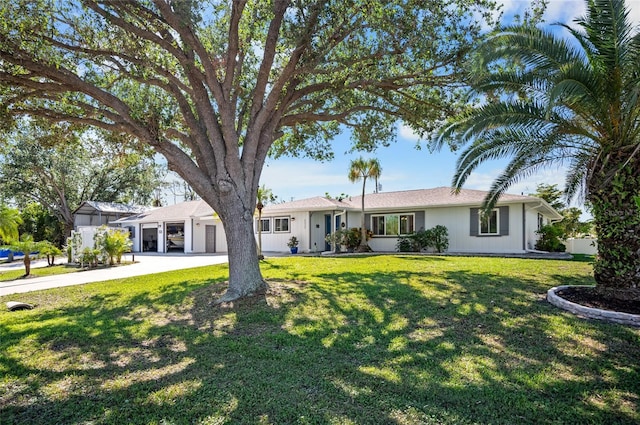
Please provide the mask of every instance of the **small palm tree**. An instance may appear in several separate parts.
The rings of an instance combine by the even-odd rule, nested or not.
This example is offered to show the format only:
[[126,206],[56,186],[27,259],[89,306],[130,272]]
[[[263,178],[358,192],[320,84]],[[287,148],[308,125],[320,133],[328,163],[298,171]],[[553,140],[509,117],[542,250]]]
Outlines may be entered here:
[[489,101],[455,118],[444,127],[433,147],[440,148],[446,141],[455,147],[457,143],[469,143],[459,158],[452,186],[459,190],[477,166],[488,160],[510,157],[510,162],[500,176],[495,180],[485,201],[485,209],[490,209],[511,185],[550,165],[568,164],[565,189],[568,198],[581,193],[591,205],[598,236],[599,254],[594,266],[594,275],[600,292],[623,294],[627,297],[640,288],[640,215],[633,196],[640,193],[640,37],[631,23],[623,0],[588,0],[586,17],[576,20],[579,29],[562,25],[573,37],[572,42],[562,39],[550,32],[528,25],[508,27],[487,37],[478,52],[485,73],[474,83],[475,92]]
[[18,210],[8,207],[4,205],[0,205],[0,238],[7,243],[12,241],[18,239],[18,226],[22,223],[22,219]]
[[32,253],[38,252],[43,243],[39,242],[35,242],[32,236],[28,234],[23,234],[18,241],[14,239],[9,245],[9,249],[16,251],[24,253],[23,262],[25,268],[25,272],[24,276],[26,277],[30,275],[31,267]]
[[361,157],[351,161],[349,170],[348,179],[354,183],[362,179],[361,217],[361,224],[360,228],[361,232],[360,246],[356,249],[361,252],[369,251],[370,249],[367,243],[367,231],[365,225],[365,190],[367,177],[377,179],[380,177],[382,169],[378,160],[373,158],[366,160]]

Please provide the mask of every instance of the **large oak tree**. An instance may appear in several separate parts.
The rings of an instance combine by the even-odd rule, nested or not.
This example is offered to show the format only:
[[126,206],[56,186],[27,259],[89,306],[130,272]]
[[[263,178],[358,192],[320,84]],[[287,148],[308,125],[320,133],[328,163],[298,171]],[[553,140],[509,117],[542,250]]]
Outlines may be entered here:
[[117,133],[126,133],[165,156],[171,169],[177,172],[220,215],[227,237],[230,269],[229,286],[222,302],[247,295],[263,286],[252,223],[261,171],[268,155],[305,155],[316,158],[330,157],[330,140],[344,128],[350,128],[356,149],[369,151],[396,138],[398,119],[424,134],[459,105],[460,64],[480,30],[478,8],[486,6],[477,0],[214,0],[208,1],[132,0],[102,1],[4,0],[0,9],[0,93],[4,116],[29,115],[99,127]]

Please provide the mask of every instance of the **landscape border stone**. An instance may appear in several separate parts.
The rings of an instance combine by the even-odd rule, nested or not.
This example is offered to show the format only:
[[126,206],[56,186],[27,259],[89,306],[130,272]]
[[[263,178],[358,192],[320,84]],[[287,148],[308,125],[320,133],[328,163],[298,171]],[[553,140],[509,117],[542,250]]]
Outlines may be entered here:
[[587,286],[569,285],[563,285],[551,288],[547,292],[547,300],[550,304],[579,316],[594,319],[607,321],[615,323],[633,326],[640,327],[640,315],[606,310],[584,306],[565,299],[558,295],[557,292],[568,289]]

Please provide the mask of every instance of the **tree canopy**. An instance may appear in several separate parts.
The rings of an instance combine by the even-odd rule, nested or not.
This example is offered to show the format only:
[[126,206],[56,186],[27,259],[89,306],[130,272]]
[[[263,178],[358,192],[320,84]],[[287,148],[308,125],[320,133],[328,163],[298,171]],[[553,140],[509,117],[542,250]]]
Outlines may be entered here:
[[465,82],[461,66],[481,30],[490,0],[235,0],[231,1],[103,0],[16,0],[0,6],[0,99],[4,117],[28,115],[98,127],[116,134],[126,133],[137,143],[148,145],[166,157],[170,169],[176,171],[216,211],[224,224],[229,252],[229,289],[223,300],[231,300],[251,293],[263,285],[258,265],[252,219],[261,172],[267,155],[305,155],[320,159],[331,158],[331,139],[344,128],[350,128],[355,149],[370,151],[395,139],[399,119],[421,134],[426,134],[463,103],[460,89]]
[[18,230],[19,226],[22,222],[22,219],[18,210],[7,206],[3,204],[0,204],[0,239],[6,242],[10,242],[18,239]]
[[40,119],[32,120],[22,119],[8,135],[0,151],[2,158],[0,162],[0,190],[24,209],[32,202],[40,203],[65,224],[68,232],[73,227],[74,219],[73,212],[83,201],[90,200],[128,203],[149,204],[155,187],[159,184],[159,173],[152,156],[143,154],[126,145],[107,140],[110,135],[64,124],[51,125]]

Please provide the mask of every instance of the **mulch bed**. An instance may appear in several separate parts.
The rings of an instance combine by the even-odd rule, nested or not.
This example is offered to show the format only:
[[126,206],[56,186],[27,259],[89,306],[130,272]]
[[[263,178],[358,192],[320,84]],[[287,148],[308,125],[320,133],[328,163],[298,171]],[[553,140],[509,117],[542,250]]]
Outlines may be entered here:
[[640,315],[640,301],[630,300],[622,300],[614,298],[606,298],[596,292],[595,288],[587,287],[580,288],[571,288],[559,291],[556,294],[561,297],[577,304],[593,308]]

